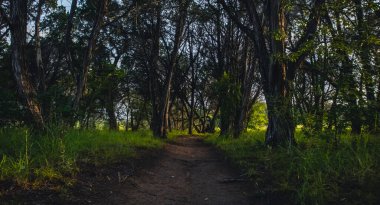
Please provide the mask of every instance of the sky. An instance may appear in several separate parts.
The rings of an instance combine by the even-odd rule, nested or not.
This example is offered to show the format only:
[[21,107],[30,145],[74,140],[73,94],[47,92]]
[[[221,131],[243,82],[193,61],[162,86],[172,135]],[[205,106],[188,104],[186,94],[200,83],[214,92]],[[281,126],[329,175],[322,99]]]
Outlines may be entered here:
[[71,4],[71,0],[58,0],[58,4],[59,6],[62,5],[66,7],[66,11],[67,10],[71,9],[69,8]]

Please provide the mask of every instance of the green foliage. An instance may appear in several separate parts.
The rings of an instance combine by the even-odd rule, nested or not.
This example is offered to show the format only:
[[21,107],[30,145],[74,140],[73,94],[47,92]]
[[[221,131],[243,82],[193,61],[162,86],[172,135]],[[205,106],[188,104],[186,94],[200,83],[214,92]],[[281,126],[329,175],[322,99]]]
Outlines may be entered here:
[[[189,136],[188,131],[188,129],[184,129],[186,130],[173,130],[168,133],[167,139],[168,141],[172,141],[179,137],[184,136]],[[191,134],[199,137],[204,137],[208,135],[204,133],[199,133],[195,130],[193,130],[193,134]]]
[[[136,156],[139,149],[160,149],[163,143],[159,139],[153,138],[151,132],[147,131],[131,132],[117,132],[93,130],[69,130],[67,133],[61,134],[56,129],[51,135],[37,136],[31,136],[26,129],[0,129],[0,181],[7,180],[12,180],[20,185],[27,186],[32,185],[37,186],[47,181],[62,181],[67,185],[71,184],[75,175],[79,170],[79,163],[88,163],[97,165],[101,165],[121,161]],[[62,135],[62,137],[57,136]]]
[[223,100],[220,101],[221,105],[220,113],[221,123],[221,127],[224,127],[228,129],[228,127],[233,123],[231,123],[234,119],[235,112],[239,105],[242,96],[239,84],[234,82],[233,79],[228,73],[224,72],[223,76],[221,78],[216,84],[216,89],[219,94],[219,98]]
[[248,124],[248,129],[251,129],[258,130],[267,126],[268,122],[267,112],[266,103],[260,102],[254,104],[252,110],[252,114],[250,120]]
[[378,36],[370,35],[368,38],[367,43],[369,44],[373,44],[379,46],[380,46],[380,38]]
[[216,84],[216,89],[223,99],[222,104],[222,110],[226,110],[226,112],[233,112],[237,105],[235,104],[241,99],[240,86],[233,82],[233,80],[228,73],[224,72],[224,73],[221,79]]
[[[169,141],[174,140],[178,137],[188,135],[188,129],[184,130],[173,130],[170,132],[168,134],[167,138]],[[192,131],[195,132],[195,130]]]
[[244,168],[249,177],[257,184],[257,195],[265,194],[269,196],[281,196],[287,198],[291,201],[295,201],[299,204],[329,204],[333,203],[356,204],[374,204],[380,200],[378,194],[380,178],[378,174],[380,170],[379,164],[380,154],[380,142],[377,138],[365,135],[366,136],[355,137],[347,135],[340,136],[340,143],[336,146],[333,144],[328,144],[322,139],[315,137],[304,137],[301,133],[297,133],[298,146],[289,148],[277,148],[273,149],[269,148],[264,145],[264,132],[256,132],[252,133],[247,133],[237,139],[229,138],[221,138],[214,135],[208,137],[207,141],[213,144],[225,152],[230,159],[238,165]]

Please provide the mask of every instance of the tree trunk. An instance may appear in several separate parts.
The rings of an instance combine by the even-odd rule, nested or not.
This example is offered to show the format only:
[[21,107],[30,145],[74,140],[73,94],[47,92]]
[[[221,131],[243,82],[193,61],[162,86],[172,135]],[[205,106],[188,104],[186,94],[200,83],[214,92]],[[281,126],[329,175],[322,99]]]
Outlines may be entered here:
[[128,131],[129,127],[129,115],[130,113],[129,108],[128,106],[127,110],[125,124],[125,131]]
[[[226,111],[224,108],[228,107],[224,105],[221,106],[220,117],[220,134],[221,136],[225,136],[229,134],[230,128],[230,117],[231,113]],[[223,99],[221,99],[220,102],[223,103]]]
[[284,96],[277,94],[266,94],[265,97],[266,97],[268,113],[268,127],[266,133],[266,144],[271,145],[291,145],[295,144],[295,140],[294,135],[295,126],[293,122],[293,117],[291,111],[291,101],[288,96]]
[[183,39],[183,34],[185,23],[187,16],[187,8],[189,4],[189,0],[184,0],[180,2],[176,25],[173,48],[170,55],[170,61],[167,70],[167,75],[165,79],[162,96],[159,100],[160,101],[159,106],[159,115],[156,123],[156,131],[154,131],[155,136],[163,138],[167,138],[168,121],[170,97],[172,84],[172,80],[174,75],[178,53],[181,44]]
[[234,125],[233,135],[235,138],[239,137],[245,128],[246,122],[249,117],[249,112],[254,103],[256,102],[260,94],[260,88],[258,88],[256,92],[252,97],[252,88],[254,80],[255,69],[256,65],[252,63],[250,49],[249,44],[249,40],[250,39],[246,38],[244,48],[242,61],[240,67],[243,68],[240,72],[239,81],[241,85],[240,88],[242,96],[239,103],[240,104],[237,108],[235,112],[235,116]]
[[[195,71],[192,64],[191,69],[191,80],[191,102],[190,107],[189,124],[188,134],[191,135],[193,134],[193,118],[194,114],[195,98],[195,88],[196,84],[195,77]],[[191,56],[190,62],[191,60],[192,62],[192,55]],[[192,52],[192,51],[189,52],[192,54]]]
[[118,125],[116,116],[115,112],[115,108],[112,96],[112,91],[108,91],[108,92],[106,100],[106,110],[108,117],[109,125],[109,129],[112,130],[118,130]]
[[[380,80],[378,76],[377,82],[378,80],[377,91],[377,95],[376,104],[375,109],[376,107],[375,122],[375,130],[377,133],[379,129],[380,119]],[[375,63],[376,65],[380,65],[380,57],[379,55],[375,55]],[[377,53],[380,53],[380,48],[378,48],[377,51]]]
[[140,110],[134,117],[134,118],[132,117],[130,118],[135,119],[135,123],[131,125],[132,132],[133,131],[137,131],[139,128],[141,124],[142,119],[141,112]]
[[285,64],[278,60],[272,64],[268,64],[272,71],[276,70],[280,70],[282,72],[269,72],[273,74],[270,77],[271,81],[268,82],[268,86],[264,86],[264,93],[266,100],[267,109],[268,115],[268,125],[266,133],[266,137],[265,141],[267,145],[275,146],[280,145],[291,145],[295,144],[295,140],[294,136],[295,126],[293,121],[292,106],[292,96],[291,91],[289,87],[289,82],[286,78],[287,70],[293,68],[287,68]]
[[[316,113],[316,118],[315,129],[317,132],[321,132],[323,129],[324,117],[324,113],[325,105],[324,107],[325,99],[325,94],[323,90],[321,89],[322,94],[319,102],[316,103],[319,103],[318,109]],[[324,88],[324,81],[322,84],[323,87],[321,88]]]
[[113,106],[107,106],[107,111],[109,123],[109,126],[110,130],[115,130],[117,131],[118,129],[116,117],[115,112]]
[[[41,44],[40,29],[40,22],[42,14],[42,8],[45,3],[45,0],[39,0],[38,3],[37,8],[37,12],[35,20],[35,58],[36,66],[38,74],[37,85],[36,89],[41,93],[45,93],[46,89],[45,70],[43,63],[42,54]],[[41,112],[45,121],[49,120],[51,113],[51,108],[50,110],[51,104],[51,100],[42,97],[41,102]]]
[[33,118],[33,123],[37,129],[44,129],[45,125],[44,119],[41,111],[41,107],[39,102],[37,98],[37,92],[31,81],[27,66],[25,49],[26,47],[27,21],[28,17],[27,16],[28,13],[27,8],[28,1],[24,0],[14,0],[10,2],[11,22],[11,34],[12,56],[12,66],[13,72],[17,85],[18,90],[21,97],[25,105],[31,114]]
[[[303,33],[296,43],[293,50],[297,55],[297,59],[291,62],[286,60],[287,53],[285,49],[285,37],[281,36],[287,34],[286,25],[286,12],[285,4],[281,1],[265,1],[265,8],[257,8],[255,1],[249,0],[240,0],[241,5],[246,9],[248,19],[251,25],[247,26],[241,22],[240,17],[236,16],[229,5],[223,0],[219,1],[230,17],[240,28],[245,33],[251,38],[255,51],[258,56],[260,68],[261,79],[267,103],[269,123],[266,135],[266,143],[270,145],[287,144],[295,144],[294,131],[295,127],[293,122],[291,101],[292,95],[291,90],[289,89],[297,71],[307,55],[310,53],[309,49],[305,49],[306,45],[315,38],[321,14],[323,4],[326,0],[316,0],[309,15],[309,19],[306,25]],[[280,34],[278,38],[272,34]]]
[[206,132],[211,133],[215,133],[216,121],[217,116],[219,112],[220,108],[219,104],[218,104],[211,119],[209,119],[209,125],[206,130]]
[[156,14],[155,24],[152,28],[152,33],[154,34],[152,38],[152,46],[150,59],[149,84],[150,97],[152,106],[152,117],[150,126],[153,132],[153,135],[157,137],[162,137],[160,132],[162,123],[160,116],[159,96],[161,95],[161,89],[159,88],[159,84],[158,80],[159,78],[158,74],[159,66],[160,48],[161,26],[161,6],[158,0],[158,4],[155,10]]
[[40,29],[40,21],[42,13],[42,7],[44,3],[44,0],[39,0],[38,4],[37,13],[35,21],[35,40],[36,64],[39,79],[38,80],[38,87],[39,87],[41,91],[45,91],[46,87],[45,85],[44,70],[42,56],[41,46]]
[[365,113],[366,119],[367,119],[368,129],[370,132],[374,130],[375,126],[376,107],[375,90],[375,84],[373,81],[372,77],[376,75],[376,71],[371,64],[371,47],[373,46],[368,43],[368,29],[364,20],[364,14],[362,4],[362,0],[354,0],[356,7],[356,14],[358,23],[357,28],[359,36],[361,43],[360,52],[359,52],[361,64],[363,65],[363,78],[366,91],[367,105],[367,109]]
[[185,125],[184,110],[184,106],[187,106],[182,104],[181,107],[181,130],[185,130]]
[[78,109],[80,101],[83,95],[87,81],[89,67],[92,59],[92,54],[95,47],[97,37],[99,33],[102,26],[104,17],[107,9],[108,4],[108,0],[103,0],[98,3],[98,5],[97,18],[95,19],[89,39],[83,60],[82,69],[78,74],[77,79],[77,86],[73,107],[75,111]]
[[131,121],[131,125],[130,123],[131,127],[131,130],[134,131],[134,114],[132,110],[131,113],[131,117],[130,115]]
[[65,50],[66,60],[68,64],[68,70],[69,68],[72,72],[73,75],[75,73],[73,67],[73,59],[71,51],[72,37],[73,22],[75,14],[76,14],[78,0],[72,0],[71,5],[70,12],[67,23],[65,34]]
[[[293,121],[292,108],[291,100],[292,96],[290,88],[290,81],[292,78],[290,71],[295,71],[296,66],[291,67],[281,58],[285,53],[286,47],[284,38],[278,39],[272,37],[270,40],[270,46],[272,49],[272,55],[276,56],[272,62],[271,57],[267,56],[262,58],[261,69],[265,69],[267,66],[268,72],[264,73],[267,77],[266,82],[267,83],[264,87],[264,91],[268,112],[268,127],[266,133],[266,138],[265,140],[267,145],[291,145],[295,144],[294,132],[295,128]],[[268,7],[270,15],[269,26],[271,32],[280,32],[285,33],[285,7],[278,1],[274,2],[271,2]]]

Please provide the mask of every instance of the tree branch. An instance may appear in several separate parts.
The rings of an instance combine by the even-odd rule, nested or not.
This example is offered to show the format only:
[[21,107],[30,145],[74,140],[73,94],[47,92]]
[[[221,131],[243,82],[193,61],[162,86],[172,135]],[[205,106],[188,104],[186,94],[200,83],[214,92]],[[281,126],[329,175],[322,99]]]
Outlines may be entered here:
[[292,69],[299,67],[309,53],[311,51],[302,51],[302,50],[308,42],[314,39],[317,32],[317,28],[320,21],[321,11],[322,7],[325,2],[325,0],[315,0],[315,3],[309,16],[309,20],[307,24],[306,28],[303,34],[296,44],[295,43],[295,48],[293,53],[302,52],[295,61],[292,65]]
[[2,21],[3,19],[5,23],[6,23],[11,29],[12,25],[8,17],[5,12],[1,6],[2,1],[0,1],[0,18]]
[[252,33],[254,33],[254,31],[247,26],[241,23],[237,16],[233,14],[233,12],[230,8],[225,1],[226,0],[218,0],[222,6],[225,11],[226,11],[228,15],[237,25],[240,29],[248,35]]

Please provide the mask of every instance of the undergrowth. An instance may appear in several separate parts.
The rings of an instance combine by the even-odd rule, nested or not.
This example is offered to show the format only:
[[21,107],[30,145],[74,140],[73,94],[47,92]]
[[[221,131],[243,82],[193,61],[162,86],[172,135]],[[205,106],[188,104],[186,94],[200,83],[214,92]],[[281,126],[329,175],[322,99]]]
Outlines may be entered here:
[[[179,137],[186,136],[190,136],[187,129],[183,130],[173,130],[175,129],[172,130],[168,133],[167,138],[168,141],[172,141],[178,138]],[[195,130],[193,130],[193,134],[191,135],[196,136],[203,136],[206,134],[204,133],[199,133]]]
[[106,165],[114,162],[118,162],[136,156],[138,150],[143,149],[158,149],[162,146],[163,142],[158,139],[153,137],[150,131],[128,132],[104,131],[96,130],[71,130],[63,132],[57,130],[52,133],[41,136],[34,136],[29,133],[27,129],[0,129],[0,181],[10,181],[22,187],[38,187],[53,183],[56,181],[62,182],[57,184],[71,185],[75,176],[78,172],[80,163],[88,163],[96,165]]
[[174,130],[170,131],[167,135],[167,140],[171,141],[176,139],[177,138],[181,136],[187,136],[188,134],[188,130]]
[[244,133],[240,138],[236,139],[228,137],[220,137],[216,134],[207,137],[206,141],[213,144],[226,153],[230,160],[236,163],[244,169],[249,177],[254,181],[257,186],[256,193],[264,197],[278,197],[299,204],[377,204],[380,200],[379,192],[380,188],[380,169],[379,165],[380,155],[380,141],[378,137],[366,135],[359,136],[341,135],[338,144],[328,142],[320,137],[305,137],[301,133],[297,133],[296,138],[299,145],[289,148],[273,148],[265,146],[264,141],[265,132],[261,131]]

